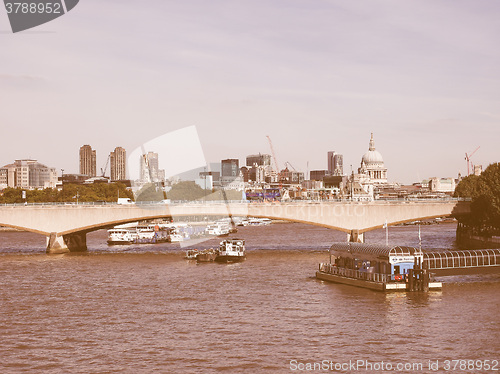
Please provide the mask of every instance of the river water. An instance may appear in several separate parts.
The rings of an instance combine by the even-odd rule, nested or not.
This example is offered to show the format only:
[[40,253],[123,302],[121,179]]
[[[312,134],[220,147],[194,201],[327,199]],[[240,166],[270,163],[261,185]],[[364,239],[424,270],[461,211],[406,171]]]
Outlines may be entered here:
[[[34,234],[19,232],[0,232],[0,373],[279,373],[302,372],[390,372],[390,368],[404,372],[498,372],[500,366],[493,363],[500,358],[500,275],[457,276],[439,279],[446,282],[442,290],[425,293],[383,293],[355,287],[319,281],[313,278],[319,262],[327,262],[330,242],[345,240],[345,234],[322,228],[295,223],[241,228],[237,235],[247,241],[247,261],[236,264],[198,264],[183,259],[184,251],[174,244],[106,246],[106,231],[90,233],[87,240],[89,251],[82,254],[48,255],[44,254],[45,238]],[[422,226],[422,244],[424,248],[454,248],[455,224]],[[390,243],[418,245],[418,235],[416,226],[389,228]],[[385,243],[385,230],[367,232],[366,243]],[[202,243],[199,247],[209,247],[218,244],[214,241]],[[488,364],[497,370],[484,371]]]

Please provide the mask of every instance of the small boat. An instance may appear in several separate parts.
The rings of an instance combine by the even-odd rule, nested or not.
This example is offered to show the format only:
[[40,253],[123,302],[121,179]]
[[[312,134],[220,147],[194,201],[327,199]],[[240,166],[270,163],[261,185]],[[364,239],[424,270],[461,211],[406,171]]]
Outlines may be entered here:
[[213,249],[207,249],[199,252],[196,257],[197,262],[213,262],[216,258],[218,254],[218,251]]
[[198,257],[199,251],[196,249],[190,249],[186,251],[186,254],[184,258],[190,260],[196,260],[197,255]]
[[219,236],[228,236],[231,230],[230,226],[226,224],[216,224],[212,225],[209,225],[206,229],[206,234],[210,235]]
[[240,262],[246,259],[245,251],[245,241],[241,239],[228,239],[220,242],[219,250],[215,259],[216,262]]

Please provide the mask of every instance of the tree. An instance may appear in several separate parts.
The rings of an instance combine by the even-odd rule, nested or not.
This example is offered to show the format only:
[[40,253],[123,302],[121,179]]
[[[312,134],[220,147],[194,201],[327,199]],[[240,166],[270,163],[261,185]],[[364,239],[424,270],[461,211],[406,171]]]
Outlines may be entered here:
[[191,201],[200,199],[212,192],[203,189],[193,181],[182,181],[172,186],[171,190],[167,192],[167,198],[173,200],[184,200]]
[[468,217],[460,218],[461,222],[487,233],[491,230],[496,231],[500,231],[500,163],[495,163],[488,166],[484,172],[479,176],[470,176],[463,179],[458,185],[455,192],[455,196],[471,198],[471,213]]

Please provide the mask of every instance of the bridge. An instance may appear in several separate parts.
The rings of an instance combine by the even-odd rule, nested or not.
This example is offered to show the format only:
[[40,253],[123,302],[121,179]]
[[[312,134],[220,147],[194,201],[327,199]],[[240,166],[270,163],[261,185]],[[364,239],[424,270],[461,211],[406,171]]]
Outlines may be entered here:
[[470,212],[469,202],[449,199],[445,200],[352,202],[317,202],[309,201],[278,203],[217,202],[162,203],[158,202],[124,205],[112,204],[62,204],[0,205],[0,225],[41,234],[47,236],[47,253],[65,253],[71,251],[86,251],[86,233],[124,223],[161,218],[174,219],[182,217],[204,216],[248,216],[284,220],[309,224],[346,232],[349,241],[364,242],[364,232],[384,227],[384,224],[393,225],[417,220],[465,214]]

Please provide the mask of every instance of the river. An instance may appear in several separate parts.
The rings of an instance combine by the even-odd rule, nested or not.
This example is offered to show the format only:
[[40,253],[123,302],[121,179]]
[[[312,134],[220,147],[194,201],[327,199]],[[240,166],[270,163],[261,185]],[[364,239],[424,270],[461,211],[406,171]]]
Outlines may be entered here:
[[[332,241],[345,241],[345,234],[323,228],[294,223],[241,228],[236,236],[247,242],[247,261],[236,264],[196,263],[183,259],[184,251],[174,244],[106,246],[106,231],[90,233],[87,240],[89,251],[81,254],[45,255],[45,237],[25,232],[0,232],[0,373],[279,373],[302,372],[387,372],[403,369],[399,372],[492,372],[500,351],[500,274],[439,278],[445,282],[443,290],[426,293],[383,293],[355,287],[319,281],[313,278],[319,262],[328,260],[327,250]],[[455,224],[422,226],[422,247],[430,249],[455,247]],[[418,245],[418,232],[415,226],[389,228],[389,241],[396,244]],[[366,243],[385,243],[385,230],[377,230],[366,234]],[[200,244],[204,247],[217,245],[217,240]]]

